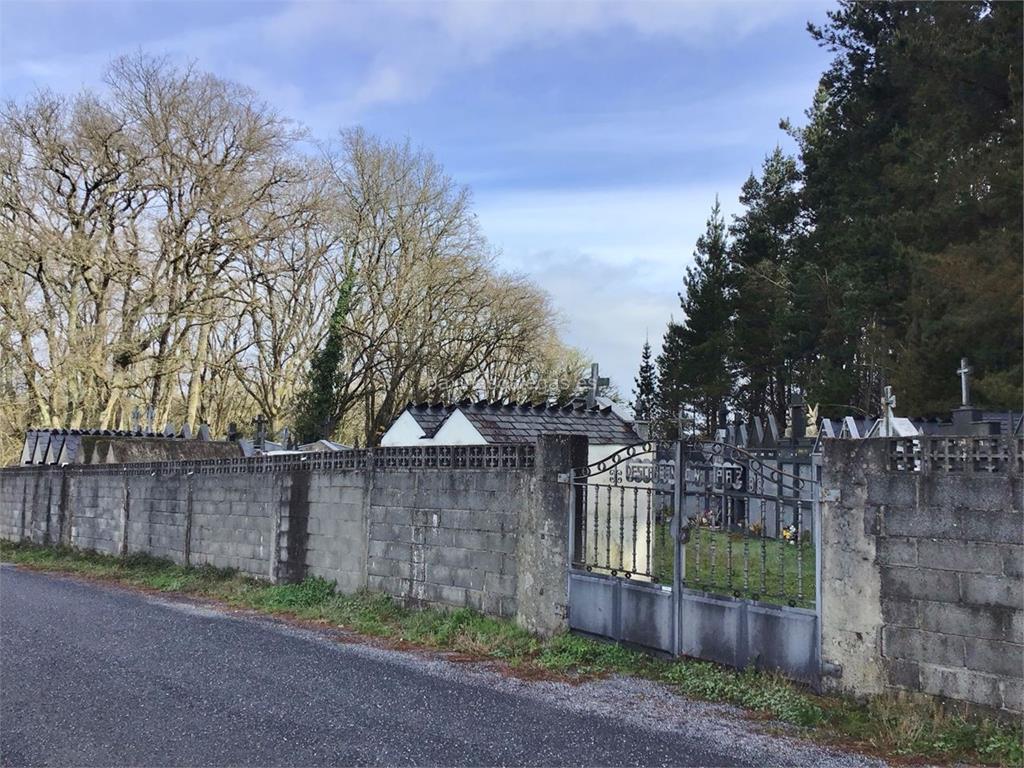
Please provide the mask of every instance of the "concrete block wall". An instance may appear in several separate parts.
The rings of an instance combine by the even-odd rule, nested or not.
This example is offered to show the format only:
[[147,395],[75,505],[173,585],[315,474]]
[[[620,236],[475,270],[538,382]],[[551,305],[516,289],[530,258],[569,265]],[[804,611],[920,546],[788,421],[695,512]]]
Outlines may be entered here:
[[27,540],[42,544],[62,544],[108,554],[145,553],[179,563],[204,564],[237,569],[260,577],[270,577],[275,538],[275,522],[287,497],[289,481],[287,474],[261,475],[258,483],[246,475],[191,475],[186,472],[127,474],[117,470],[80,472],[50,468],[20,468],[0,471],[0,537],[14,541]]
[[843,674],[832,684],[861,694],[906,689],[1014,713],[1024,712],[1024,588],[1021,569],[1024,562],[1024,514],[1021,503],[1021,477],[1015,473],[894,472],[887,469],[888,440],[830,441],[826,444],[823,489],[829,501],[823,510],[822,549],[823,657],[842,666]]
[[109,514],[107,510],[121,510],[124,502],[125,483],[123,478],[110,475],[82,475],[67,474],[54,478],[56,487],[66,486],[66,497],[64,506],[65,524],[65,543],[81,548],[109,554],[120,554],[123,537],[123,522],[118,514]]
[[[183,474],[137,475],[120,477],[115,474],[97,473],[80,474],[76,480],[107,481],[112,485],[127,485],[127,515],[123,506],[124,495],[114,500],[104,511],[110,520],[119,520],[125,527],[126,553],[144,553],[171,560],[179,564],[186,564],[186,545],[188,501],[188,480]],[[87,548],[85,544],[73,538],[72,545]],[[77,506],[77,498],[73,497],[72,507]]]
[[545,435],[537,447],[536,467],[499,458],[488,467],[479,457],[454,455],[446,466],[379,466],[354,454],[343,467],[323,460],[297,461],[232,460],[230,468],[219,462],[167,462],[151,465],[103,465],[79,467],[23,467],[0,470],[0,538],[66,545],[113,554],[146,553],[193,565],[209,564],[276,581],[296,581],[311,575],[334,581],[340,591],[349,593],[368,588],[417,604],[472,608],[492,615],[512,617],[535,631],[552,633],[566,627],[568,534],[568,487],[555,481],[557,475],[586,460],[586,439]]
[[521,512],[530,502],[532,472],[489,469],[458,473],[441,473],[431,470],[412,470],[376,483],[370,492],[367,565],[367,585],[370,590],[385,592],[417,604],[463,606],[497,616],[511,617],[517,614],[516,585],[518,573],[516,551]]
[[51,520],[56,525],[58,502],[51,499],[55,485],[59,499],[61,475],[55,472],[39,472],[31,470],[6,470],[0,476],[0,536],[12,541],[28,540],[40,543],[48,543]]
[[187,475],[176,483],[167,483],[166,495],[175,497],[166,503],[177,508],[183,552],[186,527],[189,538],[188,556],[190,565],[207,564],[222,568],[233,568],[258,577],[275,579],[278,539],[282,509],[289,499],[291,479],[286,473],[268,473],[255,476],[238,475]]
[[[305,543],[296,542],[295,546],[302,550],[301,559],[308,575],[321,577],[335,582],[340,591],[350,593],[366,588],[367,556],[367,491],[371,473],[349,470],[343,471],[309,473],[306,492],[308,517],[304,534],[301,530],[302,508],[300,492],[295,502],[298,506],[285,517],[283,535],[305,536]],[[296,485],[296,491],[302,491],[299,481]],[[289,526],[297,526],[300,530],[289,530]]]

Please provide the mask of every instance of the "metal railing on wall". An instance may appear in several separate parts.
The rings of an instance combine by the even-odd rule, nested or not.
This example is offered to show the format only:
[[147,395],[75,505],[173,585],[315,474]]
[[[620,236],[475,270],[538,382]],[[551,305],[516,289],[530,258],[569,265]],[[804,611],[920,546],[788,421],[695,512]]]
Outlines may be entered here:
[[[535,462],[535,446],[531,444],[488,446],[437,446],[393,447],[325,452],[293,453],[224,459],[142,462],[119,464],[70,464],[59,467],[71,473],[115,473],[133,475],[178,474],[184,473],[217,475],[286,472],[295,470],[324,471],[382,469],[532,469]],[[0,469],[3,473],[31,473],[57,468],[56,464],[46,465],[14,466]]]
[[671,584],[673,542],[667,532],[671,517],[671,492],[665,493],[645,485],[575,482],[573,489],[580,513],[576,523],[577,536],[572,565],[581,570],[625,578]]
[[584,467],[575,468],[563,478],[571,484],[573,511],[572,566],[577,570],[638,581],[671,585],[675,544],[669,532],[674,506],[676,463],[676,447],[674,443],[647,442],[625,447]]

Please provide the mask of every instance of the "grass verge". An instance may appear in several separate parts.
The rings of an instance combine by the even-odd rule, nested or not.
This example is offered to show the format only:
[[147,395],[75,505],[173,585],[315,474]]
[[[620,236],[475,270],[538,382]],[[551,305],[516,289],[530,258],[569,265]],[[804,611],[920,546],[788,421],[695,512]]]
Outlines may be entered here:
[[[755,599],[766,603],[813,608],[815,603],[815,556],[813,544],[808,541],[793,544],[777,539],[713,530],[703,527],[693,528],[686,546],[685,586],[713,593]],[[657,527],[654,545],[654,573],[657,583],[672,584],[674,569],[674,542],[666,524]]]
[[74,550],[0,541],[0,559],[27,567],[113,581],[135,587],[216,600],[234,607],[310,621],[378,638],[394,646],[444,650],[503,662],[512,673],[527,677],[566,677],[580,680],[614,673],[638,676],[665,683],[685,696],[736,705],[804,729],[805,736],[890,757],[915,757],[937,762],[1018,766],[1024,763],[1021,726],[977,717],[953,707],[885,696],[863,705],[842,697],[818,696],[774,674],[752,671],[740,672],[702,661],[657,659],[637,651],[568,634],[542,641],[508,621],[487,617],[469,610],[408,609],[387,596],[366,593],[337,595],[332,584],[316,577],[295,585],[271,585],[233,571],[204,567],[189,568],[139,554],[121,558]]

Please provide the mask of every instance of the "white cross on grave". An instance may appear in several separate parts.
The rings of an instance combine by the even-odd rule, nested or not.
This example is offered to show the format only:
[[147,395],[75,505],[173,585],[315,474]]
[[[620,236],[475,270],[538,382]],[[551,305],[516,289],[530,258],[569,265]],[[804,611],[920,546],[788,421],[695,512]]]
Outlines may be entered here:
[[891,386],[884,386],[883,407],[885,408],[891,413],[895,407],[896,403],[896,399]]
[[896,403],[896,399],[891,386],[885,386],[881,400],[884,436],[888,437],[892,437],[892,421],[895,417],[894,410]]
[[962,407],[968,407],[970,404],[970,393],[969,388],[970,382],[969,377],[973,370],[968,364],[967,357],[961,359],[961,365],[957,372],[960,375],[961,383]]

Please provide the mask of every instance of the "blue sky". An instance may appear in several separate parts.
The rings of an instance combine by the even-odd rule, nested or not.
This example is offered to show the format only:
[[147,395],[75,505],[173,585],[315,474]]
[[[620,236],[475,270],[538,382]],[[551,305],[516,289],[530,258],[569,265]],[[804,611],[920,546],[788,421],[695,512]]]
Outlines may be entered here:
[[65,92],[97,86],[110,58],[139,48],[180,59],[255,88],[282,112],[303,122],[321,139],[356,123],[388,138],[408,138],[436,155],[456,180],[471,186],[482,226],[505,268],[527,273],[548,290],[562,315],[565,339],[587,351],[628,396],[646,332],[656,348],[671,314],[677,316],[680,281],[716,193],[728,215],[737,211],[739,186],[777,143],[790,150],[793,144],[777,127],[782,116],[800,122],[829,57],[805,33],[806,22],[822,22],[829,5],[818,2],[457,2],[381,3],[275,2],[0,2],[0,84],[4,97],[18,99],[42,86]]

